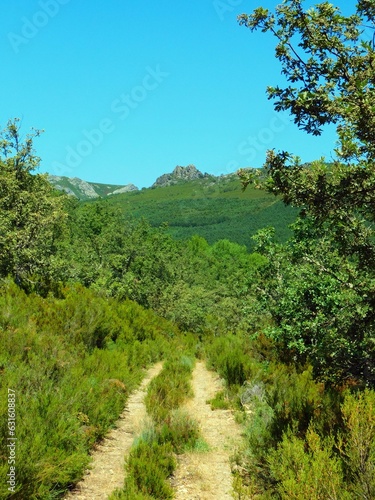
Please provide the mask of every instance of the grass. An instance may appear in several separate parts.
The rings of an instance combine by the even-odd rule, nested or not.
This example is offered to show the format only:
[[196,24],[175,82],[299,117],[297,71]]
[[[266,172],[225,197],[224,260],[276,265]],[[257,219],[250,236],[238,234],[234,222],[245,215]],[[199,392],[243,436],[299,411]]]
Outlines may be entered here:
[[209,445],[202,437],[198,437],[195,442],[194,445],[185,447],[185,451],[189,452],[198,453],[206,453],[211,451],[211,449]]
[[[121,490],[117,490],[110,496],[110,500],[156,499],[167,500],[173,497],[173,491],[167,480],[177,465],[175,457],[175,453],[181,453],[188,449],[193,449],[198,445],[199,433],[197,424],[184,412],[178,408],[191,393],[190,380],[194,363],[193,359],[185,355],[174,355],[166,361],[160,374],[150,382],[145,400],[146,407],[153,420],[151,427],[147,427],[135,442],[126,461],[126,476],[124,486]],[[203,446],[202,440],[199,446]]]
[[218,392],[217,392],[213,398],[207,401],[207,404],[210,404],[212,410],[221,409],[229,409],[231,406],[228,396],[227,392],[226,390],[222,390]]
[[149,415],[158,423],[165,421],[171,413],[171,411],[177,409],[187,397],[192,396],[190,381],[193,365],[193,360],[183,355],[181,358],[171,359],[165,362],[162,372],[151,381],[145,400],[146,408]]
[[[2,438],[0,445],[0,498],[25,499],[54,499],[82,477],[90,461],[90,451],[94,445],[114,424],[123,409],[129,394],[141,380],[144,368],[159,359],[170,346],[163,331],[171,325],[132,302],[119,303],[101,298],[91,291],[78,287],[64,290],[65,299],[49,297],[44,299],[35,295],[26,295],[14,283],[7,281],[0,289],[0,342],[2,347],[0,358],[1,383],[0,390],[0,431]],[[17,485],[14,494],[7,489],[7,475],[9,471],[7,441],[8,388],[15,390],[16,428],[16,457]],[[138,335],[142,328],[143,342],[139,342]]]

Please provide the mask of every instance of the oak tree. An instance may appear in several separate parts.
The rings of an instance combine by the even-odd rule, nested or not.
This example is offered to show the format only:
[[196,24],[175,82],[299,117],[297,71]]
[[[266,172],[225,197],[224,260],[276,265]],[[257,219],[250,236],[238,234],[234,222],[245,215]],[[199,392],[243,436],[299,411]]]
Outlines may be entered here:
[[[288,247],[288,262],[279,263],[283,270],[273,311],[276,327],[273,333],[280,346],[301,361],[308,359],[314,364],[316,375],[335,382],[351,377],[375,384],[375,242],[374,233],[375,211],[375,1],[359,0],[352,15],[344,16],[339,8],[327,1],[305,9],[303,0],[284,0],[273,12],[261,7],[249,15],[239,15],[239,24],[254,30],[271,33],[276,39],[275,54],[281,65],[285,84],[267,87],[268,98],[274,100],[275,111],[288,111],[299,128],[313,135],[321,135],[326,124],[334,124],[338,133],[334,160],[327,164],[322,158],[306,165],[289,152],[268,150],[265,165],[267,178],[262,184],[268,191],[281,196],[285,203],[300,208],[300,216],[294,227],[294,237]],[[254,180],[254,174],[243,170],[239,172],[244,188]]]

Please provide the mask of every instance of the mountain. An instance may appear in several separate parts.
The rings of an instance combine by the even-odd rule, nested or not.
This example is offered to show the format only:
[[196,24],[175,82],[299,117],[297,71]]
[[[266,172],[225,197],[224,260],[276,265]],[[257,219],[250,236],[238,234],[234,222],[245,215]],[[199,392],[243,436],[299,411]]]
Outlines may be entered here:
[[78,178],[77,177],[73,178],[62,176],[49,175],[48,178],[49,182],[57,189],[65,192],[70,195],[72,195],[83,201],[118,194],[139,190],[138,188],[132,184],[124,185],[115,185],[89,182]]
[[189,165],[185,167],[180,166],[176,166],[173,172],[165,174],[157,178],[155,182],[151,187],[164,187],[172,185],[178,184],[182,181],[187,181],[209,177],[215,177],[208,174],[204,174],[197,169],[194,165]]
[[[274,196],[252,186],[243,191],[239,178],[235,173],[226,175],[216,176],[205,174],[190,169],[182,172],[182,178],[164,177],[162,181],[171,183],[162,186],[156,183],[150,188],[144,188],[139,191],[122,194],[110,197],[108,201],[121,210],[126,215],[137,218],[145,218],[155,227],[165,225],[168,232],[178,239],[186,239],[195,234],[203,237],[211,244],[221,239],[228,239],[234,242],[245,245],[252,250],[254,245],[251,236],[255,234],[258,230],[267,226],[274,226],[277,241],[284,241],[292,235],[288,226],[295,221],[298,210],[284,205],[280,198]],[[187,173],[196,177],[189,180],[183,177]],[[179,175],[182,171],[178,170],[166,176]]]
[[204,174],[191,164],[185,167],[177,166],[172,172],[160,176],[151,187],[138,190],[132,183],[124,186],[87,182],[77,178],[49,176],[51,183],[57,188],[65,191],[84,201],[106,198],[107,202],[119,208],[128,216],[147,219],[155,227],[165,225],[168,232],[178,239],[190,238],[194,234],[202,236],[211,244],[221,239],[226,239],[245,245],[250,249],[254,248],[251,236],[265,226],[274,226],[277,241],[284,241],[292,234],[288,227],[294,221],[299,210],[284,205],[280,199],[250,185],[244,192],[236,173],[218,176]]

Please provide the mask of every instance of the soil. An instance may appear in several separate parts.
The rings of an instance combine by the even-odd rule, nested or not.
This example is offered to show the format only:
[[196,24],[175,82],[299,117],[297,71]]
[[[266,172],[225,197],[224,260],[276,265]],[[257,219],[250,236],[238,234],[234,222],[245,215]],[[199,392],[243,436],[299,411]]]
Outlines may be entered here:
[[[176,500],[232,500],[232,477],[230,463],[230,457],[241,444],[241,427],[235,422],[232,410],[212,410],[207,400],[211,399],[224,387],[217,374],[208,371],[203,362],[197,360],[192,379],[194,397],[187,402],[184,408],[199,424],[202,437],[209,447],[209,451],[194,451],[178,456],[178,467],[170,481],[175,493]],[[91,468],[86,475],[64,499],[69,500],[107,500],[109,495],[117,488],[122,488],[124,481],[124,458],[129,452],[135,437],[140,434],[147,421],[147,413],[143,402],[147,386],[151,380],[161,371],[162,363],[158,363],[149,370],[138,390],[129,397],[127,404],[115,427],[97,447],[92,455],[93,460]]]
[[106,437],[97,447],[92,455],[93,459],[91,469],[87,471],[87,474],[68,495],[64,497],[67,500],[107,500],[109,495],[117,488],[122,488],[124,481],[124,459],[131,447],[134,439],[141,431],[144,426],[147,415],[143,400],[148,383],[161,371],[162,363],[158,363],[149,369],[138,390],[131,394],[127,402],[126,406],[117,423],[116,428],[110,431]]
[[180,455],[178,459],[178,467],[170,481],[176,493],[176,500],[233,500],[232,491],[232,477],[230,463],[230,457],[241,444],[241,426],[235,422],[232,410],[212,410],[207,400],[212,399],[216,393],[223,388],[222,383],[217,375],[207,370],[203,362],[197,361],[192,380],[194,396],[185,406],[191,417],[199,422],[202,436],[209,446],[209,452],[193,452]]

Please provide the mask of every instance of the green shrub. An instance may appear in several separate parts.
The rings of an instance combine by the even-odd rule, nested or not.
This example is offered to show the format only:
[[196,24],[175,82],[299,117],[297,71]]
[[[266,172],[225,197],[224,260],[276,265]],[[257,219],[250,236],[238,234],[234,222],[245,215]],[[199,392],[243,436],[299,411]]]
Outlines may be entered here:
[[274,418],[274,413],[272,409],[266,402],[258,401],[251,413],[245,428],[245,436],[247,448],[246,453],[247,466],[250,474],[259,476],[260,483],[267,483],[269,476],[267,458],[274,442],[274,438],[272,434],[272,425]]
[[[142,368],[159,358],[169,348],[164,333],[168,328],[168,323],[161,321],[158,326],[153,313],[129,302],[120,305],[115,301],[109,301],[90,291],[75,287],[64,290],[65,299],[24,294],[13,282],[4,282],[0,290],[0,343],[2,347],[0,358],[1,385],[0,394],[0,456],[6,459],[8,452],[6,445],[8,436],[7,421],[7,388],[13,389],[16,394],[17,479],[18,491],[12,498],[17,499],[55,498],[82,477],[90,459],[90,450],[96,441],[102,437],[114,423],[123,409],[129,394],[142,379]],[[12,495],[7,489],[6,475],[9,471],[6,464],[0,467],[0,497],[5,499]],[[148,337],[142,342],[137,341],[137,320],[143,325],[143,335]],[[127,312],[132,316],[132,328],[125,320]],[[144,326],[145,318],[150,318],[149,327]]]
[[299,374],[295,368],[279,364],[270,366],[268,377],[265,379],[267,384],[266,397],[268,403],[273,410],[275,415],[273,422],[272,431],[275,442],[279,441],[283,433],[289,427],[293,427],[301,437],[305,434],[313,417],[319,414],[322,408],[324,396],[324,385],[317,383],[313,380],[312,369],[313,368],[309,367]]
[[359,498],[370,499],[375,498],[375,392],[367,389],[363,393],[359,393],[354,395],[350,394],[347,395],[342,406],[343,424],[343,429],[339,436],[338,444],[345,466],[346,475],[351,484],[350,490],[354,498]]
[[161,500],[166,500],[173,497],[173,492],[171,488],[165,480],[172,473],[176,466],[172,445],[169,443],[160,444],[155,441],[150,442],[140,441],[130,452],[126,465],[127,476],[125,483],[124,492],[128,489],[135,489],[139,492]]
[[310,427],[306,436],[306,442],[289,432],[284,434],[281,442],[276,450],[270,451],[269,456],[270,469],[274,479],[278,482],[276,489],[282,500],[325,500],[329,499],[336,500],[349,500],[353,498],[347,490],[345,485],[341,462],[334,452],[334,443],[332,439],[322,441],[316,433]]
[[242,339],[233,335],[223,337],[217,337],[206,347],[206,351],[209,363],[225,380],[229,386],[234,385],[242,385],[250,375],[252,370],[252,361],[250,357],[247,353]]
[[194,447],[194,446],[200,435],[199,431],[199,427],[196,421],[195,421],[185,412],[178,409],[172,411],[165,422],[158,427],[158,441],[161,443],[170,442],[173,448],[176,453],[181,453],[186,449]]
[[212,410],[219,409],[228,409],[230,406],[229,397],[228,399],[227,391],[223,390],[217,392],[213,398],[206,403],[210,404]]
[[146,409],[152,418],[157,422],[162,422],[166,420],[170,411],[178,408],[181,404],[191,393],[190,379],[193,366],[193,360],[186,356],[179,357],[175,357],[165,362],[162,372],[151,381],[145,400]]

